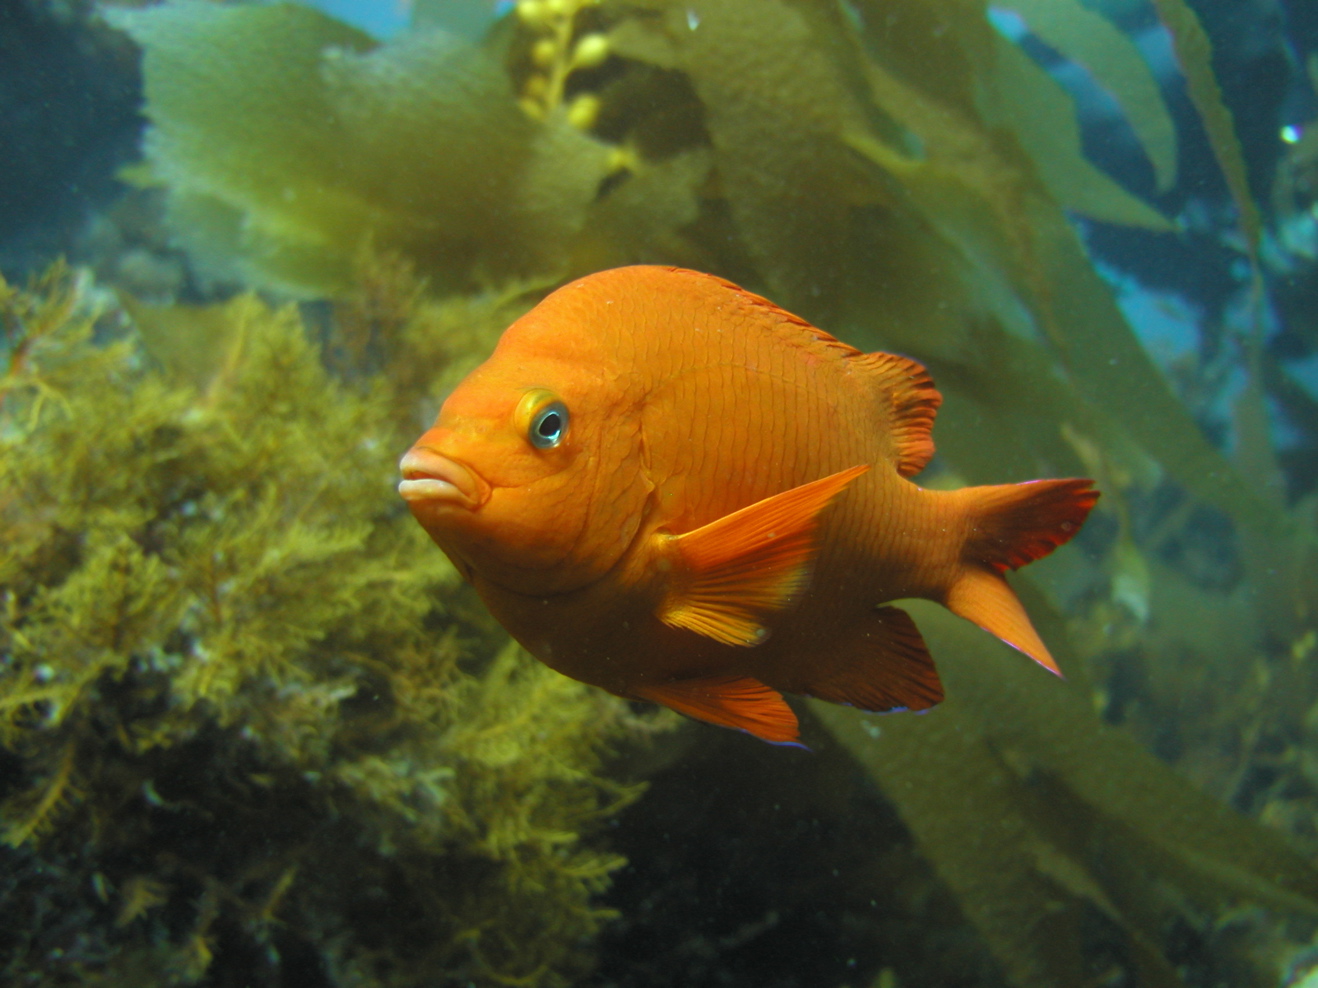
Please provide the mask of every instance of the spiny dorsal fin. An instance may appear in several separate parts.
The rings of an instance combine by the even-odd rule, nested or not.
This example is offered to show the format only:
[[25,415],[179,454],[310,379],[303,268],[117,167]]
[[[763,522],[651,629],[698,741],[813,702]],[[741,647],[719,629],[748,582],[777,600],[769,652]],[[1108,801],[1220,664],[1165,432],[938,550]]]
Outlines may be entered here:
[[758,644],[768,636],[762,620],[770,613],[785,607],[808,586],[819,513],[851,482],[870,468],[860,465],[764,499],[680,536],[658,534],[660,559],[667,560],[671,575],[669,589],[657,615],[668,625],[695,631],[725,644],[749,646]]
[[902,477],[910,477],[922,471],[934,454],[932,431],[936,413],[943,400],[925,367],[910,358],[881,352],[857,355],[851,360],[854,366],[873,376],[875,385],[892,403],[889,424],[897,457],[897,470]]
[[779,338],[792,345],[813,348],[820,353],[830,353],[839,358],[859,356],[860,351],[779,305],[728,280],[715,275],[679,268],[669,268],[673,273],[694,278],[703,283],[719,286],[727,291],[749,310],[758,314],[766,328],[778,334]]
[[779,693],[757,680],[747,677],[726,676],[704,679],[682,680],[637,688],[632,692],[637,698],[663,704],[686,715],[709,723],[741,730],[774,744],[798,744],[798,723],[795,715]]

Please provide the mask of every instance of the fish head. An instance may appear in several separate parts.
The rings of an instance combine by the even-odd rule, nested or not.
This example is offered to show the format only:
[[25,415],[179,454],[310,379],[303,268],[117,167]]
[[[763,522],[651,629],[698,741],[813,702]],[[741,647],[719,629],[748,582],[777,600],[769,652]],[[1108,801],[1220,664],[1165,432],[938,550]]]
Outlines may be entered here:
[[517,323],[506,332],[493,356],[464,379],[445,401],[435,423],[402,458],[399,491],[418,521],[468,578],[518,593],[538,595],[567,592],[588,585],[608,573],[625,553],[640,527],[649,491],[643,471],[639,416],[625,393],[626,375],[613,372],[577,343],[557,346],[533,309],[530,329]]

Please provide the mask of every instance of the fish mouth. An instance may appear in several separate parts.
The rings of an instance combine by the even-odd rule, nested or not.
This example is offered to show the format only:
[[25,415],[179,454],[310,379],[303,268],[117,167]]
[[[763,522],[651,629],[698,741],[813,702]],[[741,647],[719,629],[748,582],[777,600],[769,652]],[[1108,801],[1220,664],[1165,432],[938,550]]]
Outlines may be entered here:
[[478,508],[488,496],[489,486],[466,466],[427,447],[417,446],[408,451],[398,465],[403,478],[398,487],[399,495],[412,506],[424,504],[450,504],[469,509]]

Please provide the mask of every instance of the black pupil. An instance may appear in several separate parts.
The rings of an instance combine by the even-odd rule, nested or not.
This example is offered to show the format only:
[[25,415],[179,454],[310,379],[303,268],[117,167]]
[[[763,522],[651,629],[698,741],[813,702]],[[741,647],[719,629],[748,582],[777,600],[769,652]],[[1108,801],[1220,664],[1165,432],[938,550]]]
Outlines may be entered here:
[[537,431],[540,436],[547,439],[551,439],[558,435],[561,430],[561,421],[558,412],[550,412],[544,416],[541,420]]

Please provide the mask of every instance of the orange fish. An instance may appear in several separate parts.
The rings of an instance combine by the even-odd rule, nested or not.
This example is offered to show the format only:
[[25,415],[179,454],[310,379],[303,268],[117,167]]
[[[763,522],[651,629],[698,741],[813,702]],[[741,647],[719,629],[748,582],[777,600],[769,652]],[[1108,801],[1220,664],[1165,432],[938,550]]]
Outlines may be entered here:
[[1056,666],[1002,573],[1044,556],[1075,534],[1099,496],[1089,480],[1073,478],[935,492],[910,482],[934,454],[931,430],[941,399],[924,367],[902,356],[858,351],[767,301],[715,276],[667,267],[639,266],[604,271],[565,285],[507,329],[492,356],[447,398],[435,423],[402,459],[400,491],[415,517],[480,594],[496,618],[532,654],[557,671],[620,696],[662,703],[692,717],[784,744],[797,741],[797,720],[779,691],[808,695],[873,711],[929,709],[944,696],[938,674],[914,621],[888,600],[929,597],[991,632],[1056,673]]

